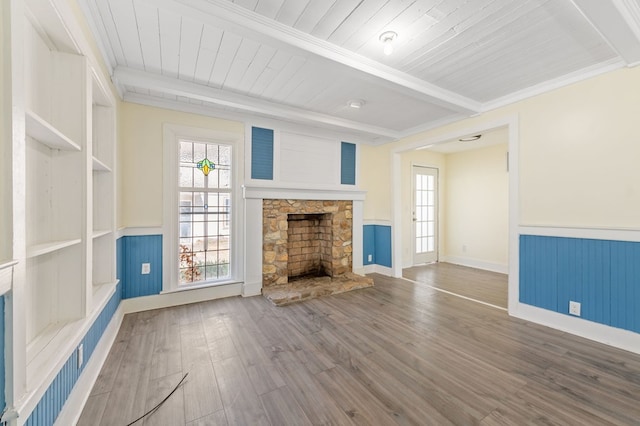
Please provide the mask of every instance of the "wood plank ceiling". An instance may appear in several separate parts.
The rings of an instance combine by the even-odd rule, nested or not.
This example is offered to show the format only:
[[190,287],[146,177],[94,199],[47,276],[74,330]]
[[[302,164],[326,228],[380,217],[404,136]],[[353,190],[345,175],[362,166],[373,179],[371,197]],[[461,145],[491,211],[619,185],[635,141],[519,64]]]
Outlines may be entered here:
[[[357,141],[380,144],[451,121],[482,112],[596,74],[640,62],[640,0],[616,0],[609,2],[591,0],[178,0],[79,0],[124,100],[244,120],[273,118],[324,129]],[[390,29],[398,34],[392,55],[385,56],[379,34]],[[365,102],[360,110],[347,106],[351,99]]]

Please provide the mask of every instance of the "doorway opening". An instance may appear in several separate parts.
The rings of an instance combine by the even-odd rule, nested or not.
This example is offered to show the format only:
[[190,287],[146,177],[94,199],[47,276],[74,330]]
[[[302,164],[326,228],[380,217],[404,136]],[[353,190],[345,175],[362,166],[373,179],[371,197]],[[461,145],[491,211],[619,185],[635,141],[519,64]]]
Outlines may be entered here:
[[[402,278],[404,269],[418,265],[425,268],[449,265],[464,270],[482,285],[495,281],[501,286],[500,303],[489,302],[484,303],[502,308],[517,307],[518,297],[517,191],[517,161],[509,162],[509,158],[517,158],[517,117],[513,116],[487,125],[464,129],[438,138],[422,140],[392,151],[393,224],[396,231],[393,235],[393,275]],[[447,173],[447,167],[440,165],[447,162],[414,160],[406,154],[428,150],[447,152],[444,146],[453,141],[452,146],[465,136],[480,133],[501,135],[502,152],[500,159],[503,186],[501,192],[503,197],[499,204],[503,215],[495,220],[502,229],[499,239],[503,242],[503,256],[494,262],[484,260],[472,251],[478,247],[477,241],[490,242],[491,236],[480,239],[476,236],[470,236],[472,243],[466,243],[462,237],[452,241],[446,234],[453,235],[452,228],[460,234],[462,226],[456,226],[457,219],[450,209],[454,203],[447,191],[453,180]],[[439,169],[438,186],[441,191],[433,207],[440,224],[434,228],[435,261],[443,263],[428,266],[422,260],[430,258],[420,257],[422,245],[417,239],[429,236],[421,234],[423,227],[413,226],[420,218],[407,213],[408,202],[412,208],[417,208],[420,201],[416,189],[412,188],[412,201],[407,201],[406,177],[402,181],[402,174],[407,172],[407,165],[411,164],[411,177],[421,170],[414,167],[415,163]],[[487,226],[487,216],[468,202],[475,196],[482,201],[483,191],[469,187],[464,213],[467,217],[477,215],[474,225],[478,231]],[[424,274],[434,279],[446,275],[444,268]],[[475,300],[475,296],[460,295]],[[433,281],[426,284],[437,287]],[[438,288],[436,290],[451,291]]]

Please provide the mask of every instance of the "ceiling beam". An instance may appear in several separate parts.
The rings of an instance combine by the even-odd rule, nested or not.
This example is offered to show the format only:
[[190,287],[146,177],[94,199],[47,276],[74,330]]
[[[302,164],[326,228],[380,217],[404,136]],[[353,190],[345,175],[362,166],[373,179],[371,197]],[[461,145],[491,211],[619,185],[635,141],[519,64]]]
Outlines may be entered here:
[[324,126],[345,131],[366,133],[374,137],[380,137],[393,140],[399,139],[401,134],[395,130],[364,124],[298,108],[290,107],[232,92],[174,78],[120,66],[115,68],[113,78],[116,84],[157,91],[198,100],[255,114],[285,120]]
[[[609,44],[624,60],[628,66],[634,66],[640,64],[640,8],[636,3],[625,0],[604,1],[600,0],[572,0],[574,5]],[[612,1],[616,7],[611,7]]]
[[226,0],[134,0],[148,3],[162,9],[170,10],[224,30],[300,55],[341,65],[351,72],[357,72],[358,78],[365,78],[379,85],[409,96],[447,108],[457,112],[472,114],[481,111],[481,103],[440,87],[348,50],[263,16]]

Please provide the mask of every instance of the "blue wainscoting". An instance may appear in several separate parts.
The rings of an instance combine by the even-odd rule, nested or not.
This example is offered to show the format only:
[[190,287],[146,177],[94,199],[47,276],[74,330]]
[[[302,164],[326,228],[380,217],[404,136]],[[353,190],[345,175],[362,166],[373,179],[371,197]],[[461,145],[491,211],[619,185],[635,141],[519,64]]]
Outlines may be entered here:
[[112,318],[121,300],[121,291],[119,283],[115,292],[107,304],[94,322],[82,341],[84,352],[84,362],[82,367],[78,368],[77,361],[77,356],[75,352],[70,356],[29,417],[26,422],[27,426],[51,426],[55,421],[74,386],[88,362],[105,330]]
[[[121,238],[122,242],[117,244],[117,257],[118,261],[117,272],[122,277],[123,291],[122,295],[123,299],[151,295],[155,295],[160,293],[162,289],[162,235],[145,235],[143,236],[126,236]],[[151,263],[150,274],[143,275],[141,272],[142,263]]]
[[0,412],[2,412],[6,406],[6,400],[5,387],[6,381],[5,358],[5,296],[0,296]]
[[[364,257],[363,260],[363,265],[368,265],[375,264],[375,227],[378,225],[364,225],[363,230],[363,253]],[[371,260],[368,259],[371,255]]]
[[581,302],[581,318],[611,326],[640,333],[640,249],[640,243],[634,242],[525,235],[520,235],[520,302],[568,315],[569,301]]
[[[387,267],[392,267],[391,234],[391,227],[386,225],[364,225],[363,234],[363,255],[364,253],[363,265],[368,265],[375,264]],[[372,255],[372,261],[368,260],[369,255]]]
[[341,145],[341,184],[356,185],[356,145],[352,143],[342,142]]
[[251,179],[273,180],[274,143],[274,131],[270,129],[252,127],[251,150]]

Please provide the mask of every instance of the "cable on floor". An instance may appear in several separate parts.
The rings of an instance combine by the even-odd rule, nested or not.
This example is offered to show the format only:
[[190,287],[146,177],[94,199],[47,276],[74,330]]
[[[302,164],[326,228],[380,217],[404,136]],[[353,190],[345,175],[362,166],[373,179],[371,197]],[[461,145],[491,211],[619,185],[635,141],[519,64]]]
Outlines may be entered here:
[[184,381],[188,375],[188,371],[182,378],[172,391],[159,403],[154,407],[138,418],[130,423],[129,423],[125,426],[130,426],[134,424],[148,416],[153,413],[158,409],[171,397]]

